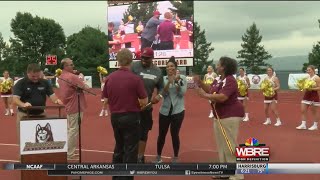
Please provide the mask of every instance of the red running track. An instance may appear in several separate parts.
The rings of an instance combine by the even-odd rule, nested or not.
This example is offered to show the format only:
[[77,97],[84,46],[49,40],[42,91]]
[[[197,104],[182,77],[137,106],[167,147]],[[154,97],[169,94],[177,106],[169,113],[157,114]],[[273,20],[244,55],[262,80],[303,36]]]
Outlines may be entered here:
[[[250,122],[241,122],[239,138],[239,143],[243,143],[247,138],[252,137],[259,139],[261,143],[267,144],[271,150],[270,162],[304,162],[313,163],[320,162],[319,150],[320,144],[320,131],[297,130],[294,128],[300,124],[300,104],[301,96],[300,92],[279,92],[279,110],[283,125],[279,127],[261,125],[264,121],[263,106],[263,99],[260,93],[253,91],[250,95],[249,109],[250,115]],[[181,151],[180,156],[181,162],[217,162],[217,156],[216,147],[213,135],[212,121],[208,118],[209,112],[209,106],[208,101],[199,98],[196,94],[194,90],[188,90],[186,97],[186,114],[181,131]],[[94,89],[98,96],[93,96],[87,95],[89,107],[85,113],[83,124],[83,132],[82,137],[83,143],[83,162],[101,162],[106,163],[111,162],[112,153],[114,144],[113,132],[111,126],[109,117],[99,117],[100,109],[100,93],[98,89]],[[0,110],[0,130],[1,134],[0,139],[0,162],[6,162],[18,159],[18,148],[16,144],[16,138],[15,117],[4,116],[3,105],[1,101]],[[275,180],[281,180],[285,179],[296,180],[304,179],[313,180],[320,180],[320,175],[246,175],[244,179],[251,180],[259,179],[264,180],[270,179]],[[147,161],[153,160],[156,149],[156,142],[158,131],[158,114],[159,104],[154,109],[154,118],[155,122],[149,138],[146,154],[148,154]],[[20,179],[20,171],[4,171],[3,169],[0,173],[0,180],[16,180]],[[163,154],[165,156],[164,161],[170,162],[173,152],[171,142],[171,138],[168,134]],[[181,177],[166,177],[167,180],[192,180],[190,179],[208,180],[212,178],[208,177]],[[111,177],[84,177],[85,180],[111,180]],[[163,177],[136,177],[137,180],[147,180],[151,179],[158,180],[163,179]],[[308,126],[312,125],[312,121],[308,121]],[[271,119],[275,124],[275,118]]]

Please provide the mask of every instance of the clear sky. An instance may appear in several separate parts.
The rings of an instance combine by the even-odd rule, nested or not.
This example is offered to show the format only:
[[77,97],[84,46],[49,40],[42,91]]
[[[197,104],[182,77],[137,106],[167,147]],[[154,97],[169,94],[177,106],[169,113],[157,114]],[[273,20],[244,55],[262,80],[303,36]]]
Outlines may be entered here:
[[[126,11],[129,5],[126,5],[122,6],[114,6],[110,7],[108,12],[107,13],[107,17],[109,22],[112,22],[121,21],[121,20],[123,17],[124,12]],[[168,7],[169,8],[173,8],[172,4],[168,1],[163,1],[165,2],[158,2],[158,8],[159,12],[161,12],[162,16],[161,14],[160,19],[162,19],[165,12],[169,11]]]
[[[211,42],[215,49],[211,55],[215,60],[224,55],[236,57],[238,52],[241,48],[241,37],[247,28],[255,22],[260,31],[263,36],[262,43],[269,52],[275,57],[283,56],[306,55],[311,51],[313,44],[320,40],[320,32],[318,20],[320,17],[320,2],[314,1],[305,2],[301,1],[286,2],[268,1],[261,2],[253,1],[232,2],[212,1],[195,1],[195,15],[194,19],[200,24],[201,28],[206,30],[207,40]],[[107,2],[103,1],[11,1],[0,1],[0,31],[7,42],[11,35],[10,28],[11,19],[15,17],[16,12],[30,12],[31,14],[53,19],[61,25],[68,36],[81,30],[85,25],[89,25],[93,27],[99,27],[106,32],[107,26]]]
[[79,32],[81,29],[87,25],[94,27],[101,27],[101,31],[102,30],[107,33],[107,24],[106,20],[107,16],[106,12],[107,2],[105,1],[0,1],[0,30],[5,40],[9,40],[9,37],[13,35],[10,30],[10,22],[15,16],[17,12],[28,12],[35,16],[43,17],[52,19],[61,25],[65,32],[66,36]]

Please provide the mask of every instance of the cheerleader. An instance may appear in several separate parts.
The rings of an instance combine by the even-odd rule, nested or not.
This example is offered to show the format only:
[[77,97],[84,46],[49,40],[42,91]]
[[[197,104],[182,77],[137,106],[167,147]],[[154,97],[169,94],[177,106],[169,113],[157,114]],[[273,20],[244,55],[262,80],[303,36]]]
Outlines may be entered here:
[[267,77],[264,79],[270,81],[273,87],[274,93],[275,94],[271,97],[267,97],[265,96],[264,104],[264,108],[266,119],[266,121],[262,124],[267,125],[271,124],[271,123],[270,117],[269,112],[270,107],[272,111],[276,118],[276,124],[275,122],[274,126],[279,126],[282,124],[280,119],[279,117],[279,113],[277,109],[277,103],[278,97],[277,92],[280,88],[280,84],[279,80],[275,75],[274,69],[270,67],[268,68],[267,69]]
[[176,48],[174,49],[180,49],[181,33],[181,26],[183,26],[184,25],[182,21],[180,19],[176,13],[175,20],[176,18],[176,20],[174,24],[175,24],[175,29],[174,33]]
[[311,111],[313,115],[314,121],[313,125],[307,130],[316,130],[319,128],[317,127],[319,119],[318,108],[320,105],[318,92],[320,89],[320,78],[315,73],[315,67],[312,65],[311,65],[307,67],[307,72],[309,75],[308,80],[310,80],[315,81],[316,85],[315,87],[311,88],[311,90],[310,91],[306,91],[305,90],[303,99],[301,102],[302,122],[300,126],[296,127],[296,129],[303,130],[307,129],[306,126],[306,121],[307,111],[310,106],[311,110]]
[[138,26],[136,28],[137,34],[138,32],[138,37],[141,38],[142,30],[143,32],[144,27],[141,21],[139,21]]
[[139,45],[139,49],[141,49],[141,35],[144,28],[144,27],[141,21],[139,21],[139,23],[137,27],[136,28],[137,34],[138,32],[138,37],[140,42]]
[[193,35],[193,14],[188,22],[187,20],[186,27],[188,31],[189,39],[188,45],[189,49],[193,49],[193,44],[194,40]]
[[119,27],[118,34],[120,35],[122,42],[124,40],[125,36],[125,27],[131,22],[129,21],[126,23],[125,24],[123,20],[122,19]]
[[2,84],[10,82],[11,86],[8,90],[5,90],[1,88],[1,98],[3,99],[5,106],[6,110],[5,112],[5,116],[11,115],[12,117],[14,114],[12,102],[12,93],[13,79],[11,79],[9,75],[9,71],[5,70],[3,73],[3,77],[0,81],[1,86]]
[[[204,83],[210,85],[212,84],[214,80],[217,76],[217,75],[214,71],[212,66],[209,65],[207,68],[207,74],[205,74],[204,79]],[[213,118],[213,110],[211,110],[209,116],[209,118]],[[211,102],[209,99],[209,103],[211,104]]]
[[[107,116],[108,116],[108,112],[106,107],[107,105],[107,104],[104,100],[103,93],[102,93],[101,94],[102,109],[101,111],[99,117],[100,115],[100,117],[104,115]],[[103,91],[105,85],[106,77],[102,77],[104,76],[100,73],[99,74],[101,86],[101,92],[104,92]]]
[[247,102],[249,99],[248,94],[249,96],[248,91],[249,87],[250,89],[250,81],[249,79],[245,74],[244,68],[240,68],[239,70],[239,74],[240,74],[237,78],[237,80],[241,80],[246,86],[246,94],[245,96],[241,96],[239,92],[238,95],[238,101],[239,99],[242,103],[244,107],[245,112],[245,116],[243,120],[244,121],[249,121],[249,114],[247,110]]

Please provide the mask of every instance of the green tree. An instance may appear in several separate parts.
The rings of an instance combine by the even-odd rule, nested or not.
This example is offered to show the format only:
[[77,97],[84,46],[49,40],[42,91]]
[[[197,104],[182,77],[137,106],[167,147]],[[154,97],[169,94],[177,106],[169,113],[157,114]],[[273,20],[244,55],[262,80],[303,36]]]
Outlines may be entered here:
[[[10,38],[11,45],[10,47],[13,56],[20,57],[19,62],[24,66],[29,63],[34,62],[39,64],[44,65],[46,60],[46,55],[51,54],[56,51],[63,52],[65,45],[65,35],[63,30],[60,24],[51,19],[43,18],[37,16],[33,17],[30,13],[24,13],[18,12],[15,17],[11,22],[11,30],[14,34],[14,38]],[[25,71],[25,69],[21,69],[21,71]],[[60,59],[58,55],[58,60]]]
[[134,31],[136,31],[136,28],[140,20],[143,24],[146,24],[149,19],[153,16],[153,12],[157,9],[158,4],[157,2],[153,2],[151,3],[134,3],[129,5],[128,8],[123,15],[123,19],[125,24],[128,20],[128,17],[131,15],[133,18],[132,22],[134,23]]
[[318,42],[316,43],[318,44],[313,45],[312,51],[308,54],[308,63],[304,63],[303,66],[302,71],[305,72],[307,68],[308,65],[312,65],[316,66],[316,67],[320,65],[320,41]]
[[3,38],[2,33],[0,33],[0,61],[4,60],[3,59],[4,53],[6,47],[6,43]]
[[192,69],[193,72],[197,74],[205,74],[207,66],[212,64],[213,60],[208,60],[211,52],[214,51],[214,47],[212,47],[211,42],[207,42],[206,37],[205,30],[201,30],[200,25],[199,26],[197,22],[194,22],[194,37],[196,37],[194,43],[194,61],[195,63],[193,68]]
[[254,22],[246,31],[246,32],[242,37],[243,43],[241,44],[242,48],[238,53],[238,54],[237,58],[241,59],[239,63],[240,66],[242,66],[246,67],[248,71],[255,74],[259,74],[265,71],[265,68],[270,65],[265,61],[272,58],[272,55],[268,53],[265,49],[263,45],[260,45],[260,44],[262,40],[262,35],[259,34],[259,30]]
[[174,7],[175,8],[169,8],[173,13],[178,14],[178,16],[182,19],[186,18],[190,18],[193,15],[194,11],[194,2],[192,1],[170,1],[171,3]]
[[18,43],[14,42],[9,45],[7,43],[3,51],[3,59],[4,60],[0,61],[0,72],[4,71],[5,70],[9,70],[10,74],[12,75],[23,76],[26,70],[26,64],[22,56],[21,55],[21,45]]
[[67,39],[67,46],[66,51],[67,57],[73,59],[77,69],[82,72],[86,75],[90,75],[93,76],[93,84],[96,85],[100,82],[96,80],[98,79],[97,66],[102,66],[108,68],[109,65],[107,59],[107,39],[106,34],[99,29],[87,26],[77,33],[70,35]]

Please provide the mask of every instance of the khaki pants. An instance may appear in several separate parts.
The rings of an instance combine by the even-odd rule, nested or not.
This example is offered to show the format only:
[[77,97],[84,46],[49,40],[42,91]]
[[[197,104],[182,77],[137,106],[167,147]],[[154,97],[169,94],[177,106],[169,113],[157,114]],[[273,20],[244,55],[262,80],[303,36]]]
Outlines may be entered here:
[[[68,125],[68,151],[67,156],[68,154],[68,159],[72,158],[76,155],[75,154],[77,143],[79,131],[78,117],[78,113],[74,113],[76,114],[71,114],[67,115]],[[83,112],[80,113],[81,121],[83,117]]]
[[[234,154],[231,154],[222,132],[219,124],[217,120],[215,118],[213,124],[214,130],[214,134],[217,145],[218,152],[220,163],[236,163],[236,158]],[[230,143],[233,150],[234,152],[237,145],[237,139],[240,121],[244,118],[236,117],[231,117],[229,118],[221,119],[221,122],[222,126],[225,130],[227,136],[230,142]],[[230,177],[230,179],[244,179],[244,176],[241,174],[237,174],[234,176]]]

